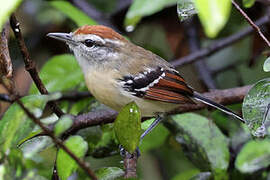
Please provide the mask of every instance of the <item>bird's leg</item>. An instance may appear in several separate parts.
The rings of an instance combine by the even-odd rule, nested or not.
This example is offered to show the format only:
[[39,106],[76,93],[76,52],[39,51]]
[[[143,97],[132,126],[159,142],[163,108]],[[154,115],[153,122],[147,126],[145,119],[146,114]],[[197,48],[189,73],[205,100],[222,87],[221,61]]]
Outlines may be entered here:
[[156,119],[154,121],[143,133],[140,138],[141,141],[150,131],[151,131],[156,127],[163,118],[162,116],[158,115]]

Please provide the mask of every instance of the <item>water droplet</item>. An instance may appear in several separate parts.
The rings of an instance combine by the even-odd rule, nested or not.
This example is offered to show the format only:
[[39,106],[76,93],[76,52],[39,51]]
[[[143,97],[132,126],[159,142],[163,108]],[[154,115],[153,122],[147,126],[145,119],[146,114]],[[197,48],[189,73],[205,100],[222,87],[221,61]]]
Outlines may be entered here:
[[178,16],[181,22],[191,17],[195,14],[197,14],[193,0],[180,0],[182,1],[178,1],[177,8],[177,10]]
[[256,131],[251,131],[253,136],[260,138],[262,138],[266,136],[267,132],[266,133],[266,128],[264,124],[262,124],[262,125],[255,130]]
[[134,26],[130,25],[126,27],[126,31],[128,32],[132,32],[135,28]]

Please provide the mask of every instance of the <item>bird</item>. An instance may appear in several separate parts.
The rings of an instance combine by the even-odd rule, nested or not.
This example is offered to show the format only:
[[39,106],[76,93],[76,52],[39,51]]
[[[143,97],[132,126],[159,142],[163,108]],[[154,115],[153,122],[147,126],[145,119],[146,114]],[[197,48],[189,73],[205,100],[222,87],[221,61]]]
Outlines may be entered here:
[[84,25],[73,32],[67,33],[58,32],[56,33],[48,33],[47,36],[61,41],[65,42],[73,52],[83,72],[87,88],[98,101],[119,112],[127,104],[134,101],[138,106],[141,112],[141,117],[157,117],[151,125],[141,136],[141,139],[152,130],[164,117],[167,113],[172,111],[182,105],[191,104],[195,104],[199,101],[222,111],[227,114],[233,116],[242,122],[246,122],[240,116],[224,106],[204,97],[187,84],[187,83],[177,70],[167,61],[152,52],[134,44],[112,29],[102,25]]

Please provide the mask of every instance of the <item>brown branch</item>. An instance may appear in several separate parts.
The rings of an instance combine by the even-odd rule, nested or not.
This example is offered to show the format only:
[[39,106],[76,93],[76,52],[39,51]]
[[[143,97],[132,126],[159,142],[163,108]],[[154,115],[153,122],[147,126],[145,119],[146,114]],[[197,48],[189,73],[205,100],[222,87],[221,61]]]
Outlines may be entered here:
[[270,42],[268,40],[261,31],[260,29],[248,16],[240,7],[234,0],[231,0],[231,1],[234,6],[243,16],[252,27],[259,35],[265,42],[268,46],[269,48],[270,46]]
[[137,166],[138,154],[136,150],[133,154],[131,154],[126,151],[124,157],[124,167],[125,171],[124,178],[135,178],[137,177],[136,168]]
[[71,101],[77,101],[85,98],[89,98],[93,96],[87,91],[88,92],[84,91],[83,92],[77,91],[70,91],[72,92],[68,92],[62,95],[63,96],[56,101],[60,101],[66,100]]
[[[249,26],[243,30],[228,37],[220,40],[215,43],[212,44],[205,48],[203,48],[200,50],[189,55],[175,60],[170,63],[175,66],[175,67],[184,65],[185,64],[189,64],[194,62],[197,60],[211,55],[219,50],[224,48],[242,39],[252,33],[254,30],[253,28]],[[270,20],[268,16],[264,16],[255,22],[258,26],[261,26],[265,24],[269,23]]]
[[0,38],[0,71],[0,75],[2,76],[6,76],[7,78],[11,78],[12,76],[12,64],[11,59],[9,53],[8,44],[9,28],[8,29],[9,24],[7,23],[6,23],[1,33]]
[[76,162],[92,179],[97,180],[97,178],[94,173],[88,166],[88,165],[79,158],[64,145],[62,141],[55,136],[54,135],[52,131],[41,123],[41,121],[34,116],[24,105],[18,98],[16,102],[19,104],[19,105],[24,111],[27,115],[35,124],[39,125],[42,130],[52,139],[54,143],[65,151],[70,157],[76,161]]
[[[66,136],[76,133],[78,130],[92,126],[100,125],[104,124],[111,123],[113,122],[117,115],[116,111],[109,109],[105,109],[107,110],[101,110],[80,115],[76,116],[73,117],[74,122],[71,128],[65,133],[65,137]],[[210,92],[204,93],[202,95],[218,103],[225,105],[237,103],[239,103],[243,101],[243,99],[251,87],[252,86],[244,86],[242,87],[234,88],[222,90],[215,90]],[[197,104],[191,104],[183,106],[172,112],[169,114],[176,114],[193,111],[202,109],[208,107],[206,104],[199,103]],[[145,120],[147,119],[142,119]]]
[[[25,69],[28,71],[32,78],[36,86],[41,94],[48,94],[48,92],[46,88],[42,82],[38,74],[38,72],[35,63],[30,58],[30,56],[21,33],[20,27],[20,23],[17,20],[14,14],[12,14],[10,20],[10,24],[17,40],[21,53],[22,54],[25,65]],[[60,108],[59,108],[55,102],[52,101],[48,103],[52,111],[59,117],[63,115],[64,114]]]

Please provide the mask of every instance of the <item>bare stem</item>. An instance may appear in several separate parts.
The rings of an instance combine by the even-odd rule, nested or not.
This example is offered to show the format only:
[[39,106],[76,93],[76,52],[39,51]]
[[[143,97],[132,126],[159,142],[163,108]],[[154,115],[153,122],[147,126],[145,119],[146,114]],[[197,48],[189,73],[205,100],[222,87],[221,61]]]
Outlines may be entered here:
[[265,42],[268,46],[269,48],[270,46],[270,42],[268,40],[261,31],[260,29],[248,16],[240,7],[234,0],[231,0],[232,3],[235,7],[243,16],[253,28]]
[[[25,65],[25,69],[29,72],[30,75],[38,89],[41,94],[48,94],[48,92],[46,88],[40,78],[35,64],[30,57],[29,53],[24,41],[20,28],[20,24],[17,20],[14,14],[12,14],[10,20],[10,24],[13,31],[17,40],[21,53],[22,54]],[[52,111],[59,117],[63,115],[64,114],[60,108],[59,108],[55,102],[52,101],[48,103]]]

